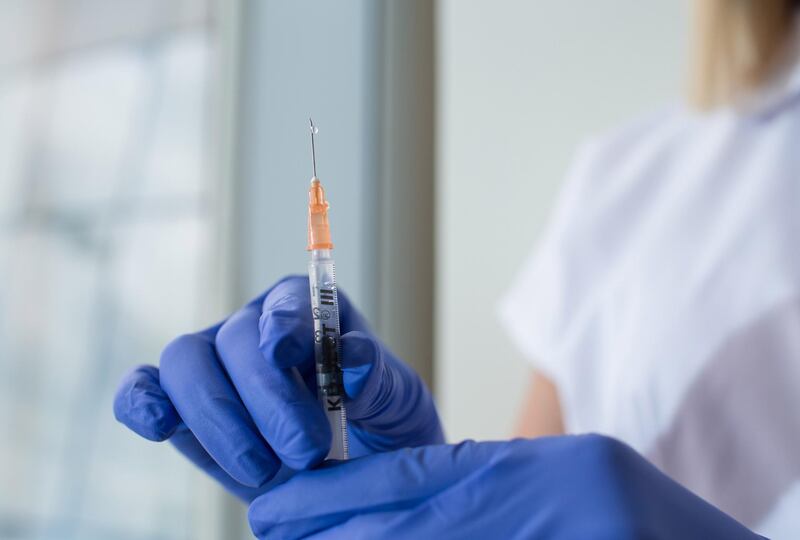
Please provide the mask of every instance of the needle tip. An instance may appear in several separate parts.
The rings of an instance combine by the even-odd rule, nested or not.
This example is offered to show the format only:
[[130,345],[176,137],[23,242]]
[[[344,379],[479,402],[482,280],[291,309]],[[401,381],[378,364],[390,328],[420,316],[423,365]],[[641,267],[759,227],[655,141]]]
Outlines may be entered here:
[[311,117],[309,117],[310,129],[311,136],[312,158],[313,174],[313,178],[316,178],[316,160],[315,153],[314,134],[318,133],[318,129],[314,126],[313,121]]

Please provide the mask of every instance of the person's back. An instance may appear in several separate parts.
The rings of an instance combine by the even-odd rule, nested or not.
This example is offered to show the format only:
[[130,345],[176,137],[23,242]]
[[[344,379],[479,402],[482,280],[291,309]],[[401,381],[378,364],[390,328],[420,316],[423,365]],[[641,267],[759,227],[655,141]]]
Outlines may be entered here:
[[567,432],[597,431],[626,441],[672,477],[751,527],[775,536],[800,531],[800,518],[789,510],[800,502],[800,166],[800,51],[796,38],[778,57],[783,64],[755,91],[729,105],[698,113],[679,107],[651,116],[587,144],[580,153],[546,235],[504,302],[503,315],[515,341],[557,390]]

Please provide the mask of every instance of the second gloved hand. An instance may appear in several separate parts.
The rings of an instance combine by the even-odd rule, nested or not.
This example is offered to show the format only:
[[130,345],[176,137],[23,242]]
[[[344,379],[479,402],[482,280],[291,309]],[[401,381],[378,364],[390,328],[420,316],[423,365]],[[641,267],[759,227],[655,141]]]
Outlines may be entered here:
[[760,537],[670,479],[627,445],[607,437],[589,435],[492,442],[429,446],[379,454],[300,473],[252,502],[249,512],[251,529],[258,538],[298,539],[302,538],[383,539],[526,539],[703,540],[707,539],[756,540]]
[[[118,420],[143,437],[156,441],[169,440],[189,459],[243,499],[249,500],[265,490],[265,484],[282,469],[305,469],[319,464],[327,454],[331,443],[331,431],[316,395],[315,366],[309,284],[306,278],[290,276],[213,328],[176,338],[162,353],[160,369],[153,366],[138,366],[123,379],[115,397],[114,412]],[[443,442],[443,432],[431,395],[418,375],[384,347],[346,297],[340,291],[341,341],[351,454],[354,458],[375,452]]]

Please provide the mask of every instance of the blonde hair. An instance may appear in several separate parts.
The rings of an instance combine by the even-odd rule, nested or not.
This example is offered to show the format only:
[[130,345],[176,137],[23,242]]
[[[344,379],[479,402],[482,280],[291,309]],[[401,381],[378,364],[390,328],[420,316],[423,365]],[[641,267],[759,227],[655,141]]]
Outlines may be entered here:
[[731,103],[750,94],[768,81],[785,61],[787,45],[791,40],[794,27],[794,14],[800,4],[800,0],[694,0],[693,35],[689,98],[690,104],[702,110]]

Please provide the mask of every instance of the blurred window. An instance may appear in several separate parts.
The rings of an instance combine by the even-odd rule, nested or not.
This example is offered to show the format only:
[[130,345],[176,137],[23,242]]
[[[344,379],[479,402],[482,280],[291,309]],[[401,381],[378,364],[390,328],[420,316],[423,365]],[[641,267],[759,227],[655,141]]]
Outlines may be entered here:
[[142,443],[115,422],[111,411],[113,393],[122,373],[137,363],[157,363],[159,351],[172,336],[199,326],[200,300],[210,289],[212,209],[207,136],[209,89],[215,39],[208,1],[102,0],[6,0],[0,4],[0,539],[193,539],[196,508],[191,467],[162,445]]

